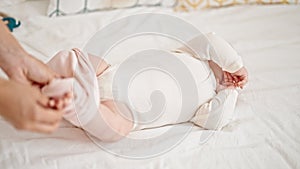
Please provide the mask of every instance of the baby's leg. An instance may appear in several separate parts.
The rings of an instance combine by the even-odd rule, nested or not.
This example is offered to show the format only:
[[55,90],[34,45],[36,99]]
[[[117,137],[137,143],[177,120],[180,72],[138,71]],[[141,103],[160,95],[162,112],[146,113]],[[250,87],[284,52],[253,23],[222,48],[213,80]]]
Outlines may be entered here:
[[83,126],[84,129],[94,136],[105,142],[111,142],[120,140],[120,139],[129,134],[133,127],[133,120],[131,112],[127,107],[126,105],[120,102],[112,100],[109,100],[101,102],[99,109],[99,114],[98,114],[88,124]]
[[113,131],[112,141],[118,140],[122,137],[127,135],[132,130],[133,126],[133,120],[131,112],[127,106],[123,103],[118,101],[110,100],[106,100],[108,101],[102,101],[100,107],[100,109],[105,120],[109,126]]
[[[125,136],[132,130],[133,126],[133,120],[131,112],[125,104],[119,101],[114,100],[111,98],[101,102],[99,108],[99,113],[87,124],[83,126],[84,129],[94,136],[98,138],[102,141],[109,142],[120,140],[121,138]],[[99,57],[89,54],[89,59],[91,62],[95,71],[96,75],[98,78],[98,85],[106,86],[107,83],[111,83],[110,78],[103,78],[103,72],[108,69],[110,65],[106,61]],[[105,93],[100,92],[100,97],[106,97]],[[107,90],[109,89],[103,87]],[[110,92],[106,91],[105,92]]]
[[91,54],[88,54],[88,56],[94,69],[96,73],[96,76],[100,76],[110,65],[103,59],[100,57],[95,56]]

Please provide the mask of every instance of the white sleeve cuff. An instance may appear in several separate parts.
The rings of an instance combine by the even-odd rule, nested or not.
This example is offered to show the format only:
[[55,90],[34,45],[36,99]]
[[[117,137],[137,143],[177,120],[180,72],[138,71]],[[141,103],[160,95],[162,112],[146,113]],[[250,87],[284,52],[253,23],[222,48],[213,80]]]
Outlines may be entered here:
[[243,63],[240,57],[239,59],[234,62],[231,64],[223,68],[223,70],[224,70],[230,73],[233,73],[239,70],[243,67]]

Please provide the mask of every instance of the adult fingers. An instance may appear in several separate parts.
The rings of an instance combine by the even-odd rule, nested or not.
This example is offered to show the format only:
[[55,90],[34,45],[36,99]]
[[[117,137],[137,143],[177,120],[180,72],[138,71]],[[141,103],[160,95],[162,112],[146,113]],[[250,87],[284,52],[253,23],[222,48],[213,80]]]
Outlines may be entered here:
[[53,107],[53,102],[54,100],[53,99],[48,97],[44,95],[39,92],[37,95],[38,102],[41,106],[46,107]]
[[45,84],[49,83],[53,78],[57,77],[57,74],[46,65],[42,62],[39,60],[38,60],[31,56],[31,57],[26,60],[26,75],[29,80],[36,83],[44,85]]
[[34,121],[30,121],[26,122],[22,121],[24,122],[19,123],[15,125],[14,125],[16,129],[30,131],[44,133],[50,133],[54,131],[58,128],[60,123],[56,122],[58,123],[46,123]]
[[63,113],[61,110],[55,110],[51,108],[46,107],[38,106],[33,113],[32,118],[33,121],[36,122],[52,124],[59,123],[60,120],[62,119]]
[[29,128],[28,130],[41,133],[49,134],[53,132],[59,127],[59,123],[52,124],[38,123],[33,123]]
[[60,110],[64,107],[64,98],[60,98],[56,100],[56,107],[59,111]]
[[57,107],[58,103],[58,99],[56,98],[54,98],[50,97],[50,98],[40,93],[39,94],[38,99],[38,103],[42,106],[46,108],[58,109]]
[[12,80],[21,84],[27,85],[31,85],[31,83],[24,74],[23,71],[17,68],[12,74],[8,74],[9,78]]

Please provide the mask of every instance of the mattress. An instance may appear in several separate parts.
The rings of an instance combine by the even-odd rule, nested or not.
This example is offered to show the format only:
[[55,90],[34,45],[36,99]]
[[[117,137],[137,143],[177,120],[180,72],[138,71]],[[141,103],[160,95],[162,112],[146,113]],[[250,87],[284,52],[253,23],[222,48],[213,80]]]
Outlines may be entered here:
[[[240,94],[237,104],[235,120],[221,131],[209,131],[194,127],[187,123],[133,132],[129,136],[138,139],[150,137],[163,133],[171,128],[176,128],[171,133],[155,141],[147,141],[140,143],[130,143],[126,142],[114,143],[99,143],[94,141],[83,131],[64,121],[55,133],[48,135],[18,131],[1,118],[0,121],[0,168],[30,168],[34,169],[97,168],[119,168],[126,169],[137,168],[141,169],[164,168],[214,168],[230,169],[275,168],[300,168],[300,75],[300,6],[284,5],[263,6],[251,5],[238,6],[185,13],[177,13],[170,9],[156,8],[135,8],[93,13],[82,15],[60,17],[53,19],[45,16],[48,1],[28,1],[18,5],[0,10],[19,18],[22,22],[22,26],[14,31],[14,35],[28,52],[45,62],[49,60],[57,51],[74,47],[83,48],[87,42],[99,29],[117,19],[134,14],[148,12],[169,14],[180,18],[192,24],[203,32],[215,32],[229,41],[242,57],[249,72],[249,84]],[[110,63],[118,63],[122,57],[111,58]],[[127,51],[122,51],[119,55]]]

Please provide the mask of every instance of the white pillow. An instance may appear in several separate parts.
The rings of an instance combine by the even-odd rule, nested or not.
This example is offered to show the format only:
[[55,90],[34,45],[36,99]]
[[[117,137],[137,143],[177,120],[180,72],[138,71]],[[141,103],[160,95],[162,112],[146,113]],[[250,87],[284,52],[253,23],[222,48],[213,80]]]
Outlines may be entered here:
[[14,5],[25,1],[26,0],[0,0],[0,7],[2,7]]
[[60,14],[68,14],[75,13],[81,11],[84,7],[84,0],[50,0],[49,6],[48,9],[48,15],[49,15],[57,10],[60,10],[58,11],[62,13]]
[[87,8],[90,10],[94,10],[107,8],[111,7],[111,0],[89,0],[87,4]]
[[[84,12],[84,10],[89,10],[87,11],[105,9],[121,8],[132,7],[136,5],[153,5],[157,4],[161,2],[161,0],[87,0],[87,2],[85,5],[85,0],[50,0],[49,6],[48,9],[48,16],[56,16],[56,14],[61,15],[74,14],[82,12]],[[169,7],[175,4],[176,0],[163,0],[162,4],[163,6],[167,6]]]

